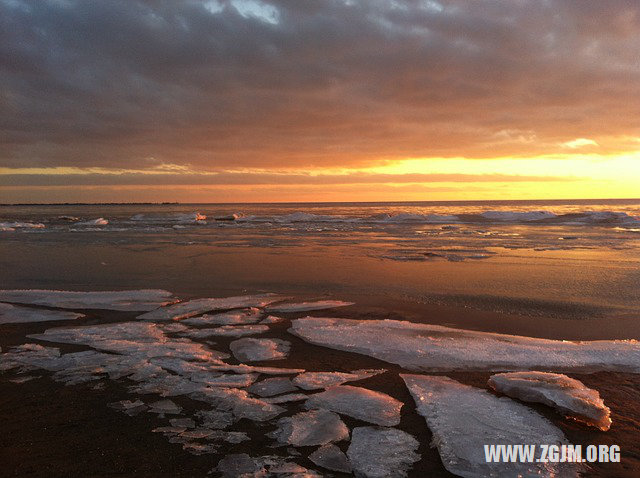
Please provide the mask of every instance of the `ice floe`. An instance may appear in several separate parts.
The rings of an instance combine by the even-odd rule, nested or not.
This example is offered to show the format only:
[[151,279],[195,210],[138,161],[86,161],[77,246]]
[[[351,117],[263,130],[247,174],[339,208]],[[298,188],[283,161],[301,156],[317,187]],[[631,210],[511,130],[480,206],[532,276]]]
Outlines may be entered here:
[[640,373],[640,342],[633,340],[563,341],[457,329],[442,326],[391,320],[360,320],[308,317],[301,319],[293,320],[289,332],[311,343],[336,349],[368,355],[413,370],[445,371],[450,370],[476,370],[507,371],[541,369],[561,371],[578,371],[588,373],[599,371],[615,371]]
[[330,300],[321,300],[323,301],[307,302],[284,304],[279,304],[268,307],[267,312],[270,313],[286,313],[303,312],[308,311],[329,309],[353,305],[353,302],[349,302]]
[[286,478],[313,478],[322,476],[315,472],[283,458],[275,456],[265,456],[254,458],[244,453],[239,454],[230,454],[221,459],[213,471],[217,471],[223,478],[265,478],[271,476]]
[[221,298],[208,298],[196,299],[171,305],[157,309],[139,316],[137,318],[142,320],[159,321],[180,320],[189,318],[210,311],[252,307],[262,307],[281,299],[273,294],[260,294],[258,295],[251,295]]
[[347,451],[347,455],[356,476],[366,478],[396,478],[405,477],[412,464],[421,458],[416,452],[420,443],[413,436],[403,431],[394,428],[372,427],[355,427],[352,432],[351,443]]
[[101,309],[127,311],[150,311],[171,302],[172,293],[164,290],[153,289],[114,291],[87,292],[32,289],[24,290],[0,290],[0,301],[73,309]]
[[246,418],[256,421],[265,421],[283,413],[285,409],[276,405],[268,403],[263,400],[251,397],[245,390],[234,388],[206,388],[202,390],[189,395],[192,399],[202,401],[210,404],[219,410],[232,412],[237,419]]
[[335,445],[328,444],[320,447],[309,455],[308,459],[317,465],[330,470],[343,473],[351,473],[352,471],[351,465],[346,455]]
[[123,322],[110,324],[90,326],[82,326],[70,328],[57,328],[47,329],[44,333],[29,335],[30,338],[52,342],[88,345],[96,349],[127,355],[132,355],[146,357],[174,357],[189,360],[201,360],[221,363],[221,359],[228,358],[228,354],[208,349],[205,345],[193,342],[187,339],[176,339],[167,337],[156,324],[140,322]]
[[261,334],[268,331],[269,327],[266,325],[261,325],[242,325],[240,326],[230,325],[213,328],[192,329],[181,333],[180,335],[195,338],[206,338],[215,336],[228,337],[238,337]]
[[507,397],[497,397],[485,390],[465,385],[446,377],[421,375],[401,375],[415,401],[417,412],[424,417],[433,435],[433,443],[437,448],[445,468],[456,475],[467,477],[496,476],[577,476],[578,467],[572,464],[535,462],[508,462],[494,463],[486,460],[485,445],[515,445],[528,444],[537,445],[536,449],[540,449],[540,444],[553,445],[567,444],[562,432],[549,421],[531,409]]
[[261,397],[268,397],[289,392],[297,391],[298,389],[288,377],[276,377],[274,378],[269,378],[253,384],[247,390],[252,393]]
[[190,325],[230,325],[253,324],[259,321],[263,313],[260,309],[253,307],[252,308],[237,310],[232,310],[227,312],[211,315],[207,314],[197,317],[188,318],[182,321],[182,323]]
[[299,375],[293,379],[293,383],[298,387],[305,390],[309,390],[322,389],[352,381],[362,380],[385,372],[387,370],[381,369],[364,369],[352,371],[348,373],[342,372],[306,372]]
[[262,339],[244,338],[231,342],[229,346],[235,358],[242,362],[247,361],[256,361],[277,360],[286,358],[290,349],[290,342],[279,339]]
[[582,382],[562,374],[533,371],[529,372],[516,372],[496,374],[491,376],[488,381],[488,385],[495,390],[510,397],[527,402],[534,402],[546,404],[576,419],[605,431],[609,429],[612,422],[610,418],[610,409],[606,407],[598,392],[585,386]]
[[65,311],[38,309],[26,307],[16,306],[10,304],[0,303],[0,324],[7,323],[15,323],[38,322],[48,321],[69,320],[74,320],[85,316],[82,314]]
[[204,371],[200,372],[196,372],[189,375],[190,381],[202,383],[210,386],[225,387],[237,387],[235,388],[247,387],[257,380],[258,374],[221,374],[213,372]]
[[384,426],[394,426],[400,424],[400,411],[403,403],[386,394],[368,389],[346,385],[340,385],[329,388],[323,392],[311,395],[305,404],[306,409],[320,408],[329,410],[371,423]]
[[158,414],[161,418],[166,414],[180,414],[182,411],[182,407],[181,407],[170,400],[161,400],[150,404],[148,412]]
[[268,436],[275,438],[280,443],[284,445],[288,444],[295,446],[310,446],[323,445],[334,442],[344,440],[349,438],[349,431],[347,427],[337,414],[327,410],[319,409],[299,413],[291,417],[280,418],[277,423],[278,428]]
[[145,403],[140,400],[131,401],[129,400],[121,400],[123,401],[113,402],[108,404],[109,407],[122,412],[130,416],[134,416],[140,413],[148,408]]
[[278,404],[292,402],[302,401],[307,399],[308,395],[301,393],[292,393],[290,394],[280,395],[273,397],[267,397],[263,398],[263,401],[274,404]]

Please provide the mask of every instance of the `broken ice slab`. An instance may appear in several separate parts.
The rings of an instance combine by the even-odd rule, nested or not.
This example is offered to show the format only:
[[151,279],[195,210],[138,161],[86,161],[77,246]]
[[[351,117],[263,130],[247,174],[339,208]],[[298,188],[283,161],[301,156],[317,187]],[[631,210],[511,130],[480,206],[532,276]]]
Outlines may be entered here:
[[284,304],[278,304],[267,308],[267,313],[290,313],[311,311],[329,309],[353,305],[353,302],[348,302],[332,300],[320,300],[322,301],[307,302]]
[[285,409],[276,405],[252,397],[244,390],[233,388],[206,388],[202,390],[189,395],[192,399],[205,402],[210,404],[218,410],[227,411],[231,411],[237,419],[246,418],[256,421],[265,421],[283,413]]
[[207,314],[197,317],[187,318],[181,322],[185,324],[199,326],[204,325],[230,325],[253,324],[259,321],[263,313],[260,309],[253,307],[252,308],[237,310],[232,310],[227,312],[211,315]]
[[0,354],[0,372],[12,369],[18,369],[19,372],[25,372],[40,369],[50,369],[56,363],[60,356],[59,348],[45,347],[38,344],[24,344],[17,346],[11,347],[8,352]]
[[57,310],[38,309],[7,304],[0,302],[0,324],[13,323],[41,322],[46,321],[73,320],[83,317],[85,315],[77,313]]
[[532,371],[528,372],[516,372],[495,374],[489,378],[488,385],[498,392],[521,401],[541,403],[555,408],[571,417],[605,431],[609,429],[611,425],[610,410],[604,403],[597,390],[586,387],[582,382],[562,374],[543,372]]
[[192,329],[182,332],[180,335],[195,338],[205,338],[217,336],[226,337],[240,337],[260,334],[269,331],[269,327],[266,325],[252,325],[230,326],[230,325],[213,328]]
[[403,431],[394,428],[372,427],[355,427],[352,432],[351,443],[347,451],[347,455],[356,476],[366,478],[397,478],[406,477],[409,469],[420,457],[416,452],[420,443],[411,435]]
[[199,360],[223,363],[219,361],[228,357],[227,353],[210,350],[204,345],[185,339],[169,338],[156,324],[140,322],[121,322],[101,325],[58,328],[47,329],[44,333],[29,335],[28,338],[60,343],[82,344],[101,350],[127,355],[132,355],[146,357],[176,357],[191,360]]
[[150,404],[149,407],[150,407],[148,411],[151,413],[156,413],[160,416],[164,416],[166,414],[180,414],[182,411],[182,407],[181,407],[170,400],[162,400]]
[[101,309],[125,311],[150,311],[172,302],[171,298],[172,293],[164,290],[152,289],[116,291],[95,291],[91,292],[28,289],[24,290],[0,290],[0,301],[19,303],[71,309]]
[[171,305],[157,309],[136,317],[141,320],[158,321],[183,320],[209,311],[251,307],[262,307],[278,300],[278,296],[271,294],[260,294],[258,295],[251,295],[221,298],[206,298],[196,299]]
[[640,342],[633,340],[607,340],[572,342],[457,329],[436,325],[422,324],[392,320],[360,320],[309,317],[293,321],[289,332],[311,343],[335,349],[368,355],[413,370],[448,371],[454,370],[505,371],[541,369],[560,371],[579,371],[587,373],[599,371],[615,371],[640,373]]
[[229,371],[237,373],[259,373],[269,375],[285,375],[298,374],[304,372],[304,369],[280,368],[276,367],[252,366],[244,364],[234,365],[230,365],[226,364],[222,365],[214,364],[216,365],[208,365],[206,369],[214,371]]
[[281,418],[277,422],[278,428],[268,436],[276,438],[278,442],[284,445],[303,446],[310,446],[323,445],[334,442],[344,440],[349,438],[349,430],[337,414],[327,410],[320,409],[299,413],[290,417]]
[[217,471],[224,478],[260,478],[270,476],[293,478],[316,478],[322,476],[311,470],[309,470],[293,462],[288,462],[285,458],[274,456],[266,456],[254,458],[244,453],[239,454],[230,454],[221,459],[212,471]]
[[230,411],[216,410],[199,410],[193,415],[201,421],[203,427],[217,429],[223,429],[232,425],[234,421],[233,415]]
[[194,455],[198,455],[211,454],[217,453],[219,446],[215,444],[210,443],[204,444],[196,442],[188,442],[183,444],[183,449],[188,452]]
[[133,401],[127,400],[121,400],[123,401],[109,403],[108,407],[121,411],[130,416],[134,416],[147,409],[145,403],[140,400]]
[[279,323],[285,320],[285,319],[275,316],[269,315],[264,319],[260,321],[260,324],[272,324]]
[[335,445],[328,444],[320,447],[309,455],[308,459],[317,465],[332,471],[344,473],[352,473],[352,468],[346,455]]
[[290,342],[279,339],[262,339],[244,338],[231,342],[229,346],[235,358],[241,362],[250,361],[256,361],[277,360],[286,358],[290,349]]
[[347,373],[341,372],[306,372],[299,375],[293,379],[293,383],[301,389],[308,390],[322,389],[352,381],[362,380],[385,372],[387,370],[381,369],[362,369]]
[[246,387],[254,383],[258,376],[258,374],[221,374],[213,372],[201,371],[203,372],[194,372],[189,377],[191,381],[196,382],[203,383],[209,386],[224,387]]
[[530,444],[539,449],[541,444],[558,446],[568,443],[562,431],[532,409],[507,397],[498,397],[485,390],[462,384],[447,377],[420,375],[401,375],[415,401],[417,412],[424,417],[433,435],[433,442],[437,447],[444,467],[450,472],[463,477],[498,476],[549,476],[560,477],[577,476],[579,468],[576,464],[541,462],[488,462],[485,453],[485,445],[513,445]]
[[35,379],[42,378],[42,376],[38,376],[26,375],[27,376],[22,376],[11,379],[9,379],[10,382],[18,384],[26,383],[27,382]]
[[269,378],[253,384],[246,390],[261,397],[268,397],[284,393],[295,391],[299,389],[293,385],[291,379],[284,377],[277,377],[273,378]]
[[290,393],[292,394],[279,395],[279,396],[263,398],[262,400],[268,403],[276,404],[294,402],[306,400],[309,396],[302,393]]
[[329,388],[323,392],[311,395],[305,404],[306,409],[326,409],[358,419],[366,422],[384,426],[392,426],[400,424],[400,411],[403,403],[386,394],[359,387],[344,385],[340,385]]
[[153,429],[152,428],[152,432],[158,433],[162,433],[166,435],[178,435],[186,431],[188,429],[185,427],[181,426],[177,426],[171,425],[173,426],[169,426],[157,427]]
[[169,420],[171,426],[178,427],[191,428],[195,428],[196,425],[192,418],[175,418]]

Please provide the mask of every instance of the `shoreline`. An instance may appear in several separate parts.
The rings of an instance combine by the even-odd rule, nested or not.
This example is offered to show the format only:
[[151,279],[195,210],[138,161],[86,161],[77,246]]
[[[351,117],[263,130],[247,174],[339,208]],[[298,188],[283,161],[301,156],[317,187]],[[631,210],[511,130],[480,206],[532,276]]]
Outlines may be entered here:
[[[137,397],[146,402],[159,399],[153,395],[131,395],[125,388],[133,383],[127,379],[112,380],[102,379],[104,390],[91,389],[97,382],[68,386],[52,381],[47,371],[28,373],[43,377],[18,385],[8,380],[16,377],[14,372],[0,374],[0,400],[4,430],[0,442],[6,476],[101,476],[115,474],[126,476],[205,476],[226,453],[247,453],[253,456],[286,452],[283,448],[271,448],[264,434],[273,429],[271,422],[257,423],[242,418],[233,429],[251,434],[251,441],[233,445],[223,445],[219,455],[192,456],[150,429],[162,425],[161,420],[145,412],[132,418],[107,407],[107,403]],[[399,428],[415,436],[420,443],[421,460],[415,463],[408,476],[413,477],[427,476],[440,477],[453,476],[443,468],[437,451],[430,447],[431,434],[422,417],[416,413],[414,403],[397,373],[404,371],[398,366],[363,355],[312,345],[286,332],[290,322],[286,319],[258,337],[283,338],[292,343],[292,353],[284,360],[260,362],[256,365],[303,368],[309,371],[346,371],[363,368],[385,368],[387,373],[351,383],[388,394],[404,403]],[[599,391],[612,412],[613,424],[609,432],[601,432],[564,418],[546,406],[526,404],[547,418],[564,432],[571,444],[616,444],[621,446],[622,463],[592,464],[592,471],[600,476],[631,477],[640,474],[640,450],[636,440],[640,414],[637,399],[640,389],[634,374],[600,372],[592,374],[568,374]],[[0,346],[5,353],[9,346],[38,341],[26,339],[25,335],[56,327],[71,327],[133,320],[138,312],[86,311],[88,317],[72,321],[0,325]],[[308,315],[366,319],[390,319],[429,322],[428,317],[438,315],[443,323],[453,317],[442,316],[443,309],[382,308],[377,302],[385,302],[382,298],[342,309],[301,314],[282,314],[286,318]],[[492,327],[511,323],[514,317],[496,313],[466,310],[468,323],[492,323]],[[468,385],[484,388],[491,372],[449,372],[430,375],[445,375]],[[186,397],[169,397],[189,411],[202,404]],[[301,447],[302,457],[296,457],[296,462],[311,469],[319,469],[305,457],[314,447]],[[59,347],[64,352],[86,350],[90,347],[41,342],[45,345]],[[224,350],[233,338],[216,338],[214,348]],[[349,427],[367,425],[357,420],[343,417]],[[463,310],[453,309],[448,314],[462,314]],[[348,443],[343,442],[337,444],[344,452]]]

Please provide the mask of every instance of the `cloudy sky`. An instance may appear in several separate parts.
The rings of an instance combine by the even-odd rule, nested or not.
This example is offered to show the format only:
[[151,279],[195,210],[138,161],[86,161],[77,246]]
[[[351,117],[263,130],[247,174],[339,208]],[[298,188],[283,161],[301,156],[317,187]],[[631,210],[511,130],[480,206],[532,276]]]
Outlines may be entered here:
[[640,173],[640,1],[595,1],[513,0],[496,1],[374,0],[278,0],[139,1],[0,0],[0,202],[123,201],[288,201],[490,199],[639,197]]

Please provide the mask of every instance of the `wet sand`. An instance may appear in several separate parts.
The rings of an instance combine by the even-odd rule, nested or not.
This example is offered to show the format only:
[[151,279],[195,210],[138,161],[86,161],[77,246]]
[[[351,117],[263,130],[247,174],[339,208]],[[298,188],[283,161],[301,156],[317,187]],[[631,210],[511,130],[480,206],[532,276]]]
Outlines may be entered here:
[[[133,383],[126,379],[114,380],[103,379],[104,390],[92,390],[97,381],[67,387],[50,379],[48,372],[36,371],[28,374],[43,376],[20,385],[9,381],[18,376],[12,372],[0,374],[0,420],[2,427],[0,438],[0,476],[68,477],[75,476],[205,476],[226,453],[247,453],[254,456],[269,454],[288,455],[284,448],[271,448],[272,440],[264,436],[275,428],[273,421],[260,424],[244,419],[233,426],[232,430],[245,431],[251,436],[251,441],[233,445],[224,443],[219,454],[195,456],[183,451],[181,444],[172,444],[160,434],[150,432],[155,427],[165,425],[166,421],[146,412],[130,417],[106,406],[110,402],[140,398],[146,402],[158,400],[156,395],[135,395],[127,392],[127,386]],[[437,477],[452,476],[442,466],[437,451],[429,446],[432,437],[422,417],[416,414],[412,398],[398,375],[400,367],[365,356],[311,345],[287,333],[289,319],[257,337],[276,337],[292,341],[291,355],[285,360],[254,363],[258,365],[302,368],[312,371],[346,371],[362,368],[386,368],[387,373],[352,383],[389,394],[404,403],[400,428],[416,437],[420,443],[419,453],[422,458],[410,471],[410,477]],[[625,477],[640,477],[640,386],[637,375],[617,373],[568,374],[598,390],[612,412],[613,425],[607,433],[564,418],[546,406],[529,405],[549,419],[564,432],[571,444],[618,444],[621,449],[621,463],[592,464],[586,476]],[[283,314],[287,319],[308,315],[371,319],[393,318],[416,321],[437,316],[440,323],[459,323],[462,315],[477,328],[500,329],[499,324],[514,324],[514,317],[481,311],[418,305],[393,312],[371,300],[369,304],[307,314]],[[0,325],[0,347],[5,351],[8,346],[36,341],[24,337],[52,327],[84,325],[131,320],[137,313],[99,311],[84,311],[88,316],[77,321]],[[484,388],[490,373],[445,373],[463,383]],[[180,396],[170,398],[188,411],[204,408],[202,403]],[[302,456],[295,459],[300,465],[323,472],[305,457],[316,447],[299,447]],[[83,350],[88,348],[61,344],[42,343],[60,348],[64,352]],[[216,338],[214,348],[225,351],[232,338]],[[342,417],[349,427],[369,425],[358,420]],[[302,410],[301,402],[288,405],[288,415]],[[348,441],[337,445],[346,452]]]

